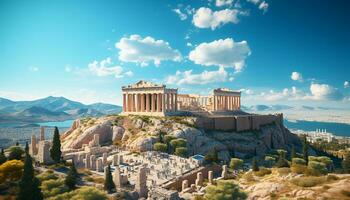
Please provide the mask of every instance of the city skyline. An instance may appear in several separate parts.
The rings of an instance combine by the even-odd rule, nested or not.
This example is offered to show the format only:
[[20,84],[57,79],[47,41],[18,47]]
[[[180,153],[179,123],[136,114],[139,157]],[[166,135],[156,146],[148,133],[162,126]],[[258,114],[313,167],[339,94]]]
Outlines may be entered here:
[[121,86],[132,84],[142,79],[178,88],[181,93],[195,93],[206,95],[214,88],[223,87],[242,91],[242,105],[250,105],[259,103],[270,104],[305,105],[316,105],[349,108],[350,98],[349,78],[350,70],[347,56],[350,42],[347,36],[350,32],[346,25],[350,22],[346,9],[350,4],[345,1],[325,1],[321,4],[316,1],[265,1],[259,0],[233,1],[229,0],[188,2],[184,1],[120,2],[107,1],[101,2],[89,1],[89,6],[82,1],[47,2],[43,1],[0,1],[0,24],[3,29],[0,33],[1,50],[0,59],[0,97],[16,100],[29,100],[51,96],[61,96],[85,103],[103,102],[121,105]]

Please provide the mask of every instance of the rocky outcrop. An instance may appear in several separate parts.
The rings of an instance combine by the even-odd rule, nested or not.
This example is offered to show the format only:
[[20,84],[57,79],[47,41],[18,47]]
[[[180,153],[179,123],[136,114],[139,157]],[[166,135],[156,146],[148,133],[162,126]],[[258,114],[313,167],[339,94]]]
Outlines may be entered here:
[[261,127],[261,131],[239,132],[210,131],[197,128],[193,126],[194,119],[190,117],[181,118],[163,117],[165,118],[155,117],[142,117],[134,116],[122,117],[112,116],[110,117],[105,117],[82,122],[75,122],[69,131],[62,136],[62,147],[68,149],[74,149],[81,148],[83,144],[88,144],[92,139],[94,134],[99,134],[100,144],[110,144],[117,141],[123,147],[137,151],[145,151],[152,150],[153,144],[159,140],[159,133],[171,135],[177,138],[183,138],[187,140],[187,147],[189,155],[200,154],[204,155],[215,149],[218,153],[219,158],[223,160],[229,160],[234,152],[235,156],[242,157],[251,156],[255,151],[258,155],[262,156],[273,147],[274,149],[281,148],[289,150],[293,144],[297,149],[302,147],[297,136],[289,132],[289,130],[282,126],[273,124]]

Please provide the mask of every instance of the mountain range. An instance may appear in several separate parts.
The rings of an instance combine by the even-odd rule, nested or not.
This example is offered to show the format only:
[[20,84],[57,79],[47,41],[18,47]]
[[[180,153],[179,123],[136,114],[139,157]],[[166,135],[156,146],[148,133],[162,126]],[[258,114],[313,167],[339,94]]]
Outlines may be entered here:
[[0,123],[31,123],[40,122],[57,121],[61,121],[90,116],[94,117],[99,116],[110,114],[120,113],[123,107],[115,105],[102,103],[96,103],[88,105],[78,102],[67,99],[63,97],[57,97],[49,96],[49,97],[41,99],[30,101],[14,101],[4,98],[0,98]]

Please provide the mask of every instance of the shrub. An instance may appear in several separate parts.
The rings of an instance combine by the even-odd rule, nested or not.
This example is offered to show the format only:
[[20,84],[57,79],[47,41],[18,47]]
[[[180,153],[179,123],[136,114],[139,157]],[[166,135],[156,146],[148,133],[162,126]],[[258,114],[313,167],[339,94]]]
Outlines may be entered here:
[[307,169],[307,166],[305,165],[298,164],[294,164],[292,163],[291,167],[291,171],[298,174],[302,174],[306,173]]
[[241,159],[236,158],[232,158],[230,162],[230,168],[234,169],[235,170],[241,169],[243,165],[243,160]]
[[280,176],[286,175],[290,173],[291,171],[291,169],[286,167],[284,168],[278,168],[277,170]]
[[271,174],[271,170],[266,168],[263,168],[263,167],[259,169],[260,170],[253,173],[257,176],[260,176],[261,177],[266,175]]
[[235,184],[231,181],[225,180],[221,181],[218,181],[217,185],[211,185],[206,188],[206,193],[204,196],[205,199],[210,200],[230,200],[245,199],[247,198],[247,194],[239,189],[239,186]]
[[166,152],[167,150],[167,144],[159,143],[160,142],[156,143],[153,145],[153,149],[156,151]]
[[50,200],[68,200],[66,199],[73,200],[106,200],[108,199],[106,193],[94,187],[89,187],[86,186],[82,187],[73,191],[64,193],[50,198]]
[[165,135],[164,138],[164,142],[167,143],[171,143],[169,142],[173,140],[177,138],[171,135]]
[[312,177],[301,177],[292,179],[291,182],[296,185],[302,187],[312,187],[317,185],[320,184],[324,183],[326,181],[324,177],[314,177],[310,176]]
[[0,183],[3,183],[7,181],[16,181],[20,179],[22,175],[22,171],[24,166],[23,162],[19,160],[11,160],[7,161],[1,165],[0,166]]
[[265,156],[265,160],[264,158],[265,162],[265,165],[268,167],[272,167],[275,163],[276,159],[274,157],[270,156]]
[[44,197],[47,198],[51,197],[68,192],[68,188],[65,186],[64,181],[60,179],[56,180],[50,179],[52,180],[47,180],[42,182],[41,186]]
[[180,138],[172,140],[171,139],[170,143],[175,149],[179,147],[186,147],[187,143],[188,142],[184,139]]
[[58,176],[55,174],[54,174],[52,170],[49,170],[37,176],[38,179],[42,182],[48,180],[54,180],[58,179]]
[[326,167],[327,169],[331,169],[333,165],[333,161],[328,157],[324,156],[317,157],[311,156],[309,156],[309,161],[314,161],[323,163]]
[[179,147],[175,149],[175,155],[183,157],[186,157],[187,155],[187,148],[183,147]]
[[314,161],[310,161],[309,160],[307,169],[306,173],[309,175],[316,176],[324,175],[328,173],[328,171],[325,164],[320,162]]
[[216,149],[213,149],[213,150],[206,154],[204,160],[205,158],[206,163],[218,163],[219,159],[218,158],[218,154]]
[[17,160],[21,160],[23,156],[24,152],[24,151],[21,147],[17,146],[12,146],[11,148],[10,146],[9,153],[10,151],[8,158],[8,160],[12,160],[16,159]]
[[253,172],[249,172],[245,173],[242,177],[244,179],[248,182],[256,181],[255,180],[255,179],[252,173]]
[[293,164],[306,165],[306,161],[304,159],[298,158],[293,158],[292,161],[292,166]]
[[285,167],[289,167],[289,163],[288,162],[285,158],[286,152],[285,150],[280,149],[278,150],[277,151],[279,155],[278,159],[275,165],[276,167],[281,168]]

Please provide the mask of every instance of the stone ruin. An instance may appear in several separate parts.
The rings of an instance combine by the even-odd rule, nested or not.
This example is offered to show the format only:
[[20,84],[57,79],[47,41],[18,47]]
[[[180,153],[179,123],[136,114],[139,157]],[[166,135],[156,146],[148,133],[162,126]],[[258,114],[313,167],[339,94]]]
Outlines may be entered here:
[[41,163],[44,164],[51,164],[54,162],[53,161],[50,155],[50,151],[49,151],[52,145],[51,141],[49,141],[45,140],[45,129],[46,128],[42,127],[40,129],[40,135],[39,140],[34,133],[31,137],[31,143],[29,146],[29,153],[36,161]]

